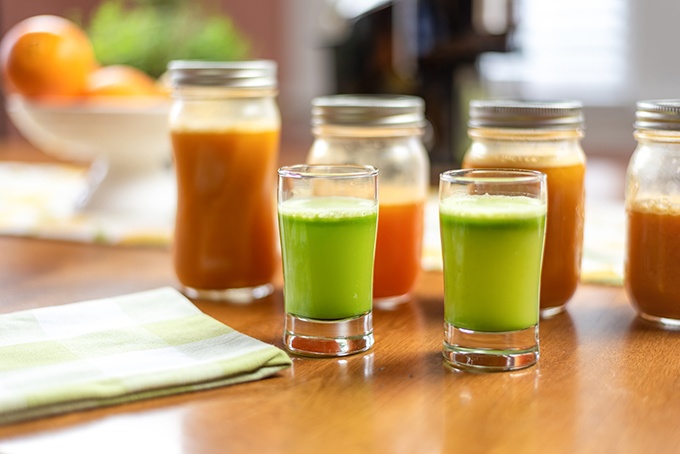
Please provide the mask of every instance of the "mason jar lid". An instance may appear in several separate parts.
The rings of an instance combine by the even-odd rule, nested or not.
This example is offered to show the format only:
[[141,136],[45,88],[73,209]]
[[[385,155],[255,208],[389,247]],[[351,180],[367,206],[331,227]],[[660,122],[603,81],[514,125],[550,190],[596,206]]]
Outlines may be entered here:
[[182,86],[196,86],[257,89],[273,89],[277,87],[277,67],[276,62],[269,60],[235,61],[227,61],[219,62],[207,61],[176,60],[168,62],[168,70],[171,86],[175,87]]
[[540,101],[498,100],[474,100],[470,102],[468,127],[473,128],[503,128],[526,129],[565,129],[582,128],[584,120],[582,103],[574,100],[544,102]]
[[362,127],[399,128],[421,128],[425,126],[424,113],[425,105],[423,99],[415,96],[399,95],[334,95],[314,98],[312,102],[312,124],[315,127],[324,125]]
[[680,99],[663,99],[659,100],[650,100],[640,101],[636,103],[636,111],[634,127],[638,129],[678,130],[680,130]]

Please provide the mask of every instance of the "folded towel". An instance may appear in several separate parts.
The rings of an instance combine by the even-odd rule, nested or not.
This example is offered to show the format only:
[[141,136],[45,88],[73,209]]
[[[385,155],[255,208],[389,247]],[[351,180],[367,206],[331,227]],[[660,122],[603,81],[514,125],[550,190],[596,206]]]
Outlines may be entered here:
[[176,290],[168,287],[116,297],[24,311],[0,315],[0,424],[184,392],[206,389],[264,378],[290,366],[290,358],[282,350],[238,332],[203,313]]

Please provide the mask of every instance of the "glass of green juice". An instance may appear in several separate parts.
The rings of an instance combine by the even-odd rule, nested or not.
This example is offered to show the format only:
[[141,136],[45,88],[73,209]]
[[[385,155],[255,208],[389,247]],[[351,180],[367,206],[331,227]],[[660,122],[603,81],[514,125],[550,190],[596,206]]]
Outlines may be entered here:
[[373,270],[377,225],[378,202],[377,183],[378,170],[371,166],[347,165],[297,165],[279,168],[278,173],[278,215],[283,267],[285,318],[283,341],[286,349],[293,353],[306,356],[343,356],[367,350],[373,345],[372,303]]
[[448,170],[440,175],[439,196],[440,229],[444,270],[444,301],[445,311],[443,355],[447,364],[458,369],[497,371],[521,369],[535,364],[539,357],[538,331],[540,278],[543,253],[547,203],[546,175],[541,172],[526,170],[489,169]]

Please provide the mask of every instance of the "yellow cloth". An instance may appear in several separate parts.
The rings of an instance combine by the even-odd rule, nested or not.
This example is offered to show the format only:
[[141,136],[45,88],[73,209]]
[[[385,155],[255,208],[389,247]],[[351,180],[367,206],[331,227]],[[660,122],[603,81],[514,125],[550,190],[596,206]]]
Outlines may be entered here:
[[174,176],[168,168],[148,174],[120,177],[107,175],[100,185],[92,175],[93,169],[63,164],[42,164],[10,162],[1,162],[0,167],[0,234],[115,244],[135,244],[166,245],[170,244],[174,219],[175,189]]

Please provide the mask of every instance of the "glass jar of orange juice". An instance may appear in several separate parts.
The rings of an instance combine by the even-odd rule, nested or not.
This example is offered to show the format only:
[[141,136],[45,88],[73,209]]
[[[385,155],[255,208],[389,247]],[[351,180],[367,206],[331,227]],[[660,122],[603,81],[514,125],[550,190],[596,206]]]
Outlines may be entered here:
[[275,189],[281,119],[275,99],[277,86],[275,62],[262,60],[233,62],[171,61],[168,67],[173,99],[170,115],[170,126],[177,183],[177,208],[173,250],[173,257],[176,274],[185,294],[191,298],[246,302],[269,295],[273,290],[272,282],[279,263],[275,211]]
[[635,135],[638,145],[630,160],[627,173],[625,202],[627,215],[627,241],[624,272],[625,287],[631,302],[642,318],[664,325],[680,326],[680,99],[643,101],[637,102],[635,129]]
[[475,100],[470,103],[468,134],[472,142],[463,159],[463,168],[512,168],[537,170],[547,174],[548,198],[548,208],[540,291],[540,308],[542,317],[548,317],[561,312],[576,290],[580,276],[583,238],[586,158],[580,143],[583,135],[583,116],[581,103],[577,101],[533,102],[510,100]]
[[421,269],[424,217],[424,210],[429,184],[429,160],[421,138],[424,126],[424,101],[419,97],[399,95],[337,95],[315,98],[312,103],[312,124],[315,140],[308,155],[307,162],[311,164],[356,164],[371,165],[379,169],[379,203],[378,226],[374,267],[373,298],[377,307],[388,307],[407,301],[419,275]]

